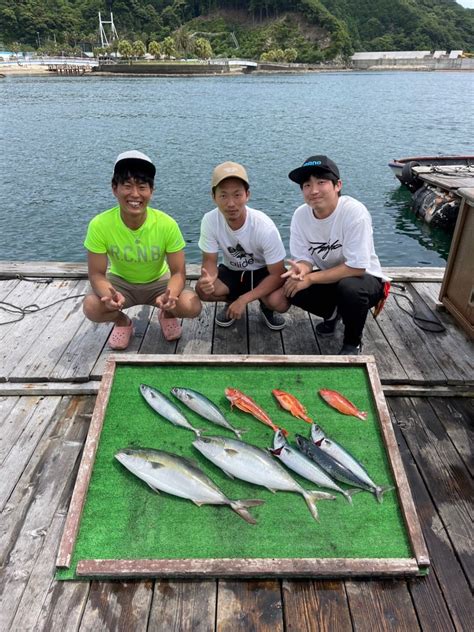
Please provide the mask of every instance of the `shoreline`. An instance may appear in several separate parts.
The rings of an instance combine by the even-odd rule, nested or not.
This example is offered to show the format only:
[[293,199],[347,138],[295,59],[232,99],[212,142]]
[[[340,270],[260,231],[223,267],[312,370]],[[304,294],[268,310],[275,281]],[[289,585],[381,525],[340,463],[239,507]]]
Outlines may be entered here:
[[[408,66],[378,65],[367,69],[342,66],[327,67],[285,68],[259,69],[248,72],[234,70],[227,72],[204,73],[194,72],[139,72],[135,71],[129,72],[118,72],[102,70],[88,70],[79,76],[86,76],[109,77],[113,76],[166,77],[194,77],[239,76],[287,74],[332,73],[348,73],[361,72],[365,73],[390,72],[473,72],[474,68],[436,68],[419,65]],[[47,65],[19,65],[17,66],[0,66],[0,78],[5,78],[9,76],[59,76],[60,72],[50,71]],[[73,73],[64,76],[74,76]]]

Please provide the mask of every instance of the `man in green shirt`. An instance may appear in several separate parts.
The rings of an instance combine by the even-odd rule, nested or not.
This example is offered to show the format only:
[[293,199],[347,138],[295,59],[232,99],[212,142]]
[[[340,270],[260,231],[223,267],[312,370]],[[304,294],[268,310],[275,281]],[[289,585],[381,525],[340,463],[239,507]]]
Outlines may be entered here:
[[169,215],[148,206],[153,194],[156,169],[151,160],[143,153],[133,150],[120,154],[115,163],[112,181],[112,191],[118,202],[118,206],[103,212],[93,218],[89,225],[84,245],[88,252],[88,274],[92,292],[85,297],[83,307],[86,317],[95,322],[113,322],[115,325],[108,343],[114,349],[126,349],[133,331],[132,321],[122,310],[135,305],[145,304],[159,307],[158,316],[165,339],[174,340],[181,336],[181,327],[177,318],[198,316],[201,310],[200,300],[194,292],[185,286],[185,243],[177,223]]

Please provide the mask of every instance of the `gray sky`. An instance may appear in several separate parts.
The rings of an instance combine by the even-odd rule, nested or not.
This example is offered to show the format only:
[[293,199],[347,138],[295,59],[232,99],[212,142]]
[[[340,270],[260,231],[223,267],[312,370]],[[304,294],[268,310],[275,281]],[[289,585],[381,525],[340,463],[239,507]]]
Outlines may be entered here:
[[457,0],[457,3],[461,5],[466,8],[474,8],[474,0]]

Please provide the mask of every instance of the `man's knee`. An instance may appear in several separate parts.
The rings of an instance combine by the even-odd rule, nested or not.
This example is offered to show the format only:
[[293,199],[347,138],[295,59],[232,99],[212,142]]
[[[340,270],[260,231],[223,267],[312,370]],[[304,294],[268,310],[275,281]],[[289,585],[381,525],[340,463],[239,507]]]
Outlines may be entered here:
[[362,279],[359,277],[348,277],[340,280],[337,286],[337,292],[339,300],[345,303],[357,304],[358,303],[363,304],[367,302],[367,292],[365,292],[362,286]]
[[99,298],[94,294],[87,294],[83,301],[82,307],[84,315],[91,321],[96,321],[101,308],[102,304]]

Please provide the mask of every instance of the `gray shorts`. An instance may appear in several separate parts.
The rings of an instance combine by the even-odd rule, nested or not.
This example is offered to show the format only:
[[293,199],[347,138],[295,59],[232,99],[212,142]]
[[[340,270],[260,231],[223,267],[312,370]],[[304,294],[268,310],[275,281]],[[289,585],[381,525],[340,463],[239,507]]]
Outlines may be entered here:
[[[143,284],[133,284],[126,281],[122,278],[113,274],[107,274],[107,277],[111,282],[115,289],[119,291],[125,298],[125,302],[124,309],[136,305],[151,305],[155,306],[155,302],[156,298],[165,292],[167,288],[167,283],[170,277],[169,273],[152,282]],[[187,285],[183,291],[191,291]]]

